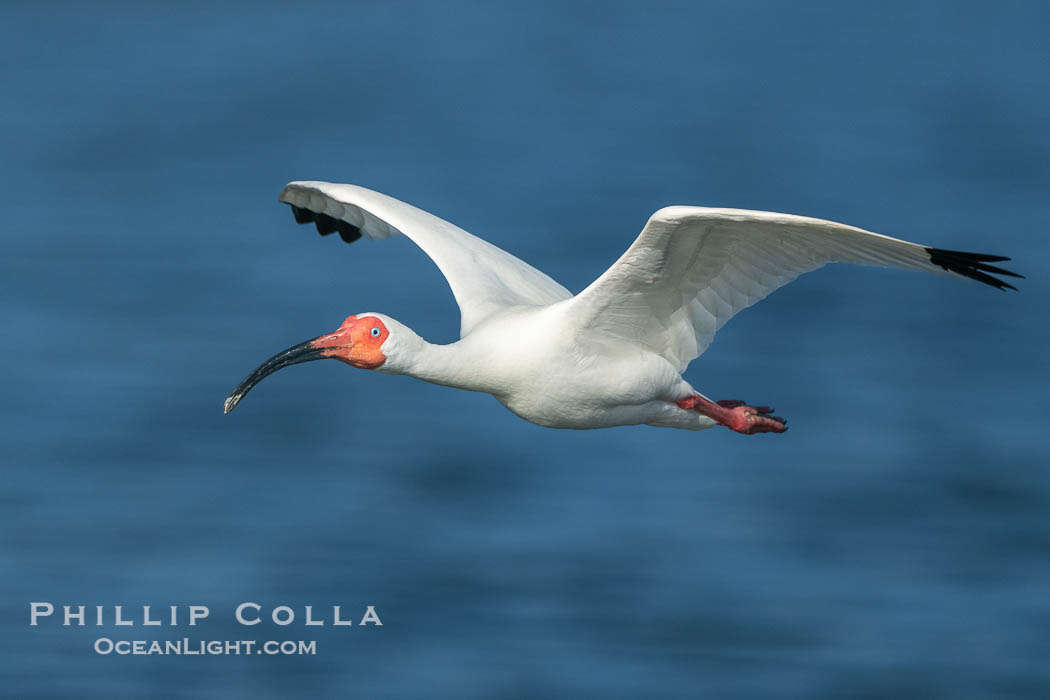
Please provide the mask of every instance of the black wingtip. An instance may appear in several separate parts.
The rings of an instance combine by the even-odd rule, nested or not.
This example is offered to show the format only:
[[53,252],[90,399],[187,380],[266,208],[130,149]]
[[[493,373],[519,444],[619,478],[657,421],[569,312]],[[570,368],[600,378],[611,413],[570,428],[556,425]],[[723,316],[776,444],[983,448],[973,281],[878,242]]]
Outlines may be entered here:
[[340,237],[346,243],[352,243],[363,236],[360,228],[359,228],[348,222],[341,220],[337,220],[337,227]]
[[318,231],[322,236],[334,233],[338,228],[338,220],[325,214],[319,214],[315,213],[315,225]]
[[321,213],[317,213],[305,208],[290,205],[296,222],[300,224],[314,223],[319,233],[323,236],[338,232],[341,239],[347,243],[351,243],[362,237],[361,229],[346,221]]
[[930,257],[930,262],[947,271],[953,272],[1003,290],[1008,289],[1017,291],[1016,287],[994,275],[1008,276],[1023,279],[1024,276],[1005,269],[987,264],[991,262],[999,262],[1010,261],[1008,257],[933,248],[924,248]]
[[312,211],[292,205],[290,205],[296,222],[300,224],[310,223],[314,221],[314,214]]

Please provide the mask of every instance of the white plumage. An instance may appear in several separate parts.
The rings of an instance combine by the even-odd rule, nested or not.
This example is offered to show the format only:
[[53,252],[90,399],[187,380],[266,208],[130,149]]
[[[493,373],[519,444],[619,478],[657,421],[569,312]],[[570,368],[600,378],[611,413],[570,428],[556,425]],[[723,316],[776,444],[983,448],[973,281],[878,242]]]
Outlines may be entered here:
[[995,275],[1020,276],[989,264],[1009,258],[931,248],[820,219],[748,210],[671,206],[654,213],[639,236],[614,265],[576,296],[539,270],[450,223],[394,198],[354,185],[292,181],[280,195],[300,223],[314,222],[321,234],[338,232],[345,241],[407,235],[434,261],[445,276],[461,310],[461,341],[445,346],[430,345],[405,326],[382,314],[358,314],[347,319],[339,330],[279,354],[251,374],[226,402],[227,413],[263,377],[287,364],[326,357],[385,372],[411,375],[431,382],[489,393],[522,418],[550,427],[593,428],[642,423],[699,430],[721,424],[743,433],[783,432],[785,422],[766,409],[735,401],[711,402],[680,377],[686,366],[708,348],[718,330],[734,315],[800,275],[830,262],[848,262],[962,275],[1001,288],[1014,288]]
[[476,324],[494,312],[506,307],[520,305],[546,305],[571,297],[571,293],[546,275],[499,248],[438,217],[391,197],[359,186],[318,182],[292,182],[284,188],[278,199],[300,209],[326,215],[356,227],[367,240],[377,240],[404,234],[420,247],[435,263],[448,281],[461,311],[461,336],[466,336]]

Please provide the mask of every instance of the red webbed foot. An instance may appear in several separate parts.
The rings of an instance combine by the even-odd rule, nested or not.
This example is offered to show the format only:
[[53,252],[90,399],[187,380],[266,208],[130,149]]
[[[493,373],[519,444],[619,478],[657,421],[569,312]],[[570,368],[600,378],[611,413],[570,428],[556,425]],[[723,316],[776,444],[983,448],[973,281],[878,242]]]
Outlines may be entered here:
[[781,433],[787,431],[786,420],[778,416],[772,415],[773,409],[765,406],[754,407],[742,403],[729,409],[728,420],[721,422],[732,430],[747,435],[770,432]]
[[739,433],[748,435],[769,432],[782,433],[787,431],[786,419],[773,415],[773,408],[766,406],[752,407],[743,401],[733,400],[710,401],[699,395],[678,401],[677,404],[683,409],[694,410]]

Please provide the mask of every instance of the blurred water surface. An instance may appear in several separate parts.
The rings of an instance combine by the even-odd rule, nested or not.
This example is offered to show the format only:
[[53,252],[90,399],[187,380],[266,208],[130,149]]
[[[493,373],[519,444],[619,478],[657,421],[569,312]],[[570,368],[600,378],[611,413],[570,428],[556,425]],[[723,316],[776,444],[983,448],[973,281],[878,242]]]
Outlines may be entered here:
[[[0,109],[3,361],[0,605],[4,619],[0,685],[19,698],[244,697],[1047,697],[1050,693],[1050,476],[1046,433],[1050,187],[1049,14],[1041,4],[920,3],[847,9],[833,2],[671,4],[431,4],[7,5],[0,11],[4,110]],[[347,180],[389,193],[439,214],[529,261],[578,291],[631,243],[650,212],[668,203],[737,206],[817,215],[948,248],[1008,254],[1028,277],[1018,294],[906,272],[832,268],[805,277],[734,320],[686,377],[708,395],[773,403],[794,427],[786,436],[741,437],[722,430],[694,433],[642,428],[562,433],[525,424],[486,397],[317,362],[273,376],[228,417],[221,400],[254,365],[277,350],[335,327],[351,312],[386,311],[437,343],[455,339],[459,315],[438,271],[405,239],[347,247],[297,226],[274,198],[289,179]],[[97,657],[90,644],[115,628],[28,627],[29,600],[88,605],[209,604],[203,638],[318,639],[318,655],[287,657]],[[378,606],[383,628],[238,627],[231,609],[244,599],[270,606]],[[134,628],[125,638],[180,639],[187,628]]]

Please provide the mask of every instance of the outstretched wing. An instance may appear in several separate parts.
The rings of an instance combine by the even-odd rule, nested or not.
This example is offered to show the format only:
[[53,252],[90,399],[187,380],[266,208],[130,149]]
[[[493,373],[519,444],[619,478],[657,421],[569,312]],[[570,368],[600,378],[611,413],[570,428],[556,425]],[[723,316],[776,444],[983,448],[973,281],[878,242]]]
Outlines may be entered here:
[[994,275],[1021,276],[989,264],[1010,258],[930,248],[829,221],[785,214],[733,209],[673,206],[656,211],[634,243],[615,264],[566,305],[576,327],[594,330],[649,348],[677,366],[680,371],[708,348],[719,328],[734,315],[800,275],[830,262],[846,262],[950,273],[975,279],[1001,289],[1014,287]]
[[435,216],[399,200],[359,186],[313,181],[297,181],[287,184],[278,199],[290,206],[298,223],[314,223],[322,235],[338,232],[343,241],[351,243],[362,237],[372,241],[402,234],[418,245],[434,262],[446,278],[461,311],[461,337],[465,335],[484,318],[501,309],[517,305],[545,305],[570,298],[571,293],[548,276],[505,251]]

